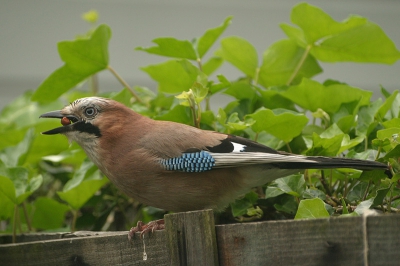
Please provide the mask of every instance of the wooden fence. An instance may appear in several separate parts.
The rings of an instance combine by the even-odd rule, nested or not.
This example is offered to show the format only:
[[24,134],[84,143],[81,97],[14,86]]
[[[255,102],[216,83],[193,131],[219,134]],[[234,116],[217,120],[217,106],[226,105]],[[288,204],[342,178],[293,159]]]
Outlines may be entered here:
[[[400,215],[391,215],[320,219],[295,221],[291,220],[248,223],[243,224],[215,225],[212,211],[198,211],[165,215],[166,229],[147,235],[142,241],[137,235],[130,244],[127,238],[127,232],[80,232],[65,234],[35,234],[18,236],[18,244],[8,244],[11,240],[11,236],[0,236],[0,265],[197,265],[318,265],[400,265]],[[144,260],[144,250],[148,260]]]

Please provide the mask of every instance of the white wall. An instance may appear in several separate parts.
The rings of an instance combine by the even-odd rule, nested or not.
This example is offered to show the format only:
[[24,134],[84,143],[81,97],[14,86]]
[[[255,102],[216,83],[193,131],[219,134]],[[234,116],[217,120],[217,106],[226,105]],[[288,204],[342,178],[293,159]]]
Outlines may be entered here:
[[[100,14],[100,22],[109,24],[113,31],[110,47],[110,64],[132,85],[143,85],[155,89],[157,85],[138,67],[153,63],[160,62],[166,59],[133,50],[137,46],[150,46],[152,39],[162,36],[171,36],[183,39],[190,39],[200,35],[208,28],[218,26],[229,14],[234,16],[233,22],[224,35],[234,35],[242,36],[254,44],[260,54],[272,43],[285,37],[278,25],[282,22],[290,22],[290,11],[293,5],[301,1],[289,0],[204,0],[200,1],[188,0],[171,0],[167,1],[145,0],[111,0],[0,0],[0,109],[21,92],[30,89],[34,89],[54,70],[62,65],[57,52],[56,42],[67,39],[73,39],[76,34],[85,32],[90,26],[80,18],[81,14],[91,9],[97,9]],[[379,24],[400,48],[400,36],[399,32],[400,20],[400,1],[378,0],[327,1],[319,0],[310,0],[309,3],[319,6],[337,20],[343,20],[350,14],[359,14]],[[400,87],[400,63],[391,66],[374,64],[339,63],[322,65],[325,72],[316,78],[321,81],[327,78],[334,78],[365,89],[378,90],[380,84],[392,91]],[[101,81],[100,90],[119,89],[119,85],[109,73],[105,72],[100,75]],[[221,71],[228,76],[235,77],[238,72],[230,66],[225,66]]]

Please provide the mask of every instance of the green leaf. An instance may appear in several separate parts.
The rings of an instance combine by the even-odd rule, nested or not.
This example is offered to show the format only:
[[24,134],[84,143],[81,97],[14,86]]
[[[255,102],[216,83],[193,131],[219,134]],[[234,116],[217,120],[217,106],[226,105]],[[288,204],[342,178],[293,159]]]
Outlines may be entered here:
[[261,100],[263,104],[264,107],[271,109],[283,108],[295,111],[296,110],[292,101],[281,95],[281,91],[280,89],[276,89],[276,87],[272,87],[265,90],[263,89],[258,89],[258,92],[262,95]]
[[70,190],[78,186],[86,179],[87,179],[97,171],[97,167],[90,161],[86,160],[82,164],[78,170],[74,173],[73,178],[68,181],[64,186],[63,191],[65,192]]
[[304,199],[308,199],[319,198],[322,200],[325,200],[326,198],[326,196],[324,192],[318,189],[314,188],[307,188],[302,195]]
[[220,57],[219,57],[213,56],[215,57],[212,57],[202,65],[202,70],[205,74],[209,76],[210,75],[213,73],[223,64],[224,60]]
[[180,105],[177,105],[171,109],[167,112],[154,117],[154,119],[158,120],[171,121],[190,125],[194,122],[193,121],[188,108],[184,106]]
[[312,137],[313,141],[313,145],[311,149],[307,151],[306,155],[317,156],[336,156],[338,153],[341,147],[342,139],[343,141],[344,134],[337,135],[333,137],[329,138],[323,138],[318,135],[319,134],[313,133]]
[[253,86],[247,82],[243,81],[239,81],[235,82],[232,82],[228,88],[228,89],[224,91],[225,94],[230,95],[239,100],[246,99],[252,99],[256,96],[256,92],[254,90]]
[[37,229],[45,229],[43,230],[56,229],[62,227],[65,217],[66,212],[69,210],[68,206],[60,203],[50,198],[44,197],[38,197],[34,203],[35,211],[32,218],[32,225]]
[[288,37],[292,40],[299,46],[305,48],[308,44],[308,42],[305,35],[303,30],[294,26],[286,24],[287,23],[281,23],[280,26],[281,28]]
[[199,82],[195,82],[191,87],[188,92],[185,91],[175,97],[179,100],[181,105],[195,108],[195,105],[203,101],[206,96],[207,96],[208,92],[208,88],[204,86],[200,83]]
[[13,203],[13,204],[17,204],[17,202],[15,188],[14,184],[10,178],[0,175],[0,194],[2,197],[7,199]]
[[205,55],[205,54],[220,36],[230,24],[232,19],[231,15],[224,20],[224,21],[221,25],[215,28],[209,29],[198,39],[197,46],[197,51],[200,59],[201,58]]
[[11,217],[12,217],[14,208],[17,203],[15,192],[15,190],[13,182],[8,178],[4,176],[0,175],[0,201],[1,205],[0,212],[0,220],[7,219]]
[[60,108],[63,104],[59,101],[55,101],[47,104],[40,104],[36,102],[32,102],[31,99],[33,93],[32,91],[28,91],[20,95],[0,111],[0,123],[4,123],[8,125],[12,124],[16,126],[17,129],[20,129],[28,127],[32,127],[40,123],[46,123],[45,120],[39,120],[38,117],[42,114],[51,110],[55,110]]
[[308,123],[308,119],[305,115],[298,113],[290,112],[288,111],[280,114],[276,114],[271,110],[265,109],[261,109],[256,112],[247,116],[255,120],[255,122],[251,128],[256,132],[265,131],[288,143],[295,137],[299,135],[304,127]]
[[88,39],[80,39],[73,41],[63,41],[58,44],[58,49],[61,59],[65,64],[60,68],[53,72],[49,77],[45,79],[32,96],[32,100],[44,103],[47,102],[53,101],[65,92],[92,75],[107,68],[108,64],[108,42],[111,36],[111,29],[106,25],[100,25]]
[[219,81],[219,83],[215,83],[211,85],[209,89],[211,94],[214,94],[230,86],[230,82],[229,81],[224,75],[220,74],[221,75],[217,75],[217,77]]
[[[277,42],[271,45],[263,54],[263,62],[260,68],[258,82],[265,87],[284,85],[288,83],[300,62],[303,60],[304,49],[296,45],[294,41],[288,39]],[[291,83],[296,84],[300,82],[303,77],[309,78],[323,71],[313,56],[308,55],[302,64],[296,75]]]
[[281,178],[278,179],[274,181],[274,184],[276,184],[277,188],[284,192],[285,193],[294,196],[298,198],[302,195],[305,189],[305,183],[304,176],[299,174],[295,175],[292,175]]
[[390,187],[386,187],[388,188],[382,188],[377,190],[376,195],[374,198],[374,200],[372,206],[375,206],[382,205],[385,198],[387,194],[390,190]]
[[277,187],[273,186],[269,186],[266,188],[265,195],[265,199],[272,198],[276,197],[285,193],[283,190]]
[[[360,182],[352,188],[352,189],[348,194],[346,199],[350,202],[356,202],[360,201],[363,197],[368,186],[368,183],[366,182]],[[363,172],[365,173],[369,172],[367,171]]]
[[388,177],[387,176],[384,171],[385,170],[369,170],[367,171],[363,171],[363,172],[360,177],[359,180],[364,181],[373,181],[374,183],[379,182],[379,181],[384,179]]
[[221,57],[225,60],[229,62],[245,74],[253,78],[255,77],[258,64],[258,57],[257,52],[253,45],[246,40],[242,38],[235,36],[227,37],[221,40],[221,46],[219,50],[215,54]]
[[325,207],[325,205],[323,201],[319,198],[315,198],[313,199],[309,199],[301,200],[296,214],[294,219],[306,219],[321,218],[325,218],[329,217],[329,214]]
[[360,136],[368,136],[371,132],[376,126],[377,124],[375,121],[375,115],[379,110],[382,102],[379,98],[378,100],[371,103],[367,106],[362,106],[359,111],[358,114],[357,125],[356,130],[356,134]]
[[27,131],[27,132],[24,139],[17,145],[12,147],[8,147],[3,150],[0,154],[0,158],[4,163],[6,166],[10,167],[14,167],[18,165],[22,165],[25,161],[27,155],[31,147],[34,137],[34,131],[35,130],[31,129]]
[[240,216],[246,214],[248,209],[252,207],[257,202],[258,196],[253,190],[245,195],[245,197],[238,199],[233,203],[230,204],[232,211],[233,216],[235,217]]
[[382,123],[383,125],[386,129],[394,127],[400,127],[400,118],[393,118],[393,119],[386,121]]
[[188,61],[185,59],[180,60],[173,60],[164,62],[164,63],[142,67],[141,69],[150,75],[152,79],[158,82],[158,90],[162,92],[171,93],[179,93],[183,91],[188,90],[197,79],[197,78],[200,73],[200,71]]
[[310,111],[315,112],[319,109],[321,109],[328,113],[334,113],[340,108],[342,104],[355,101],[360,101],[360,105],[368,105],[373,92],[366,91],[343,84],[336,84],[325,86],[316,81],[310,80],[305,77],[299,85],[289,87],[287,91],[282,93],[283,96],[289,99],[303,108]]
[[108,183],[108,179],[104,177],[103,179],[97,180],[99,179],[89,180],[83,181],[80,185],[66,192],[57,192],[58,196],[63,200],[67,202],[74,210],[77,210],[81,208],[99,189],[107,183]]
[[[300,27],[303,32],[304,38],[308,45],[312,45],[311,53],[318,59],[322,61],[333,62],[343,61],[364,62],[374,62],[391,64],[397,61],[400,57],[400,53],[396,48],[393,42],[383,31],[380,27],[364,18],[357,16],[351,16],[343,22],[337,22],[321,9],[306,3],[301,3],[293,8],[291,16],[292,22]],[[291,37],[297,37],[299,44],[302,39],[299,33],[294,34],[293,29],[290,33]]]
[[390,110],[398,94],[398,92],[397,90],[393,92],[393,94],[388,97],[379,109],[376,115],[377,117],[381,120],[385,117],[386,113]]
[[238,113],[234,112],[228,118],[225,125],[229,130],[230,134],[231,133],[239,131],[242,131],[251,126],[253,122],[241,121],[239,118]]
[[287,213],[294,216],[297,210],[298,206],[298,204],[293,196],[286,194],[279,196],[275,199],[278,202],[273,205],[274,207],[277,211]]
[[139,47],[135,48],[135,50],[144,51],[151,54],[155,54],[163,56],[187,59],[194,60],[198,59],[192,43],[186,40],[180,40],[170,37],[161,37],[151,41],[159,46],[155,46],[147,48]]
[[354,211],[355,212],[360,215],[361,215],[373,205],[374,199],[375,198],[370,198],[370,199],[363,201],[358,205]]
[[100,188],[108,182],[107,178],[102,176],[99,170],[97,170],[93,163],[87,161],[82,164],[80,169],[75,173],[73,178],[69,181],[65,185],[62,192],[57,192],[60,198],[68,203],[73,209],[77,210],[81,208]]

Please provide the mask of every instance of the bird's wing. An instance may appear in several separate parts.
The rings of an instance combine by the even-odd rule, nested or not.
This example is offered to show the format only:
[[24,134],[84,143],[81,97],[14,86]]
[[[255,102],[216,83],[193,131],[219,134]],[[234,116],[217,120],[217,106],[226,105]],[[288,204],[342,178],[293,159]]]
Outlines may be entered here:
[[352,168],[364,170],[373,169],[387,169],[386,165],[379,162],[344,158],[336,158],[317,156],[309,156],[297,155],[278,151],[253,141],[240,137],[228,135],[225,139],[221,140],[218,145],[208,146],[205,149],[191,148],[185,151],[179,156],[174,157],[161,160],[161,164],[168,170],[173,170],[191,172],[201,172],[219,168],[238,167],[247,165],[268,164],[273,168],[288,169],[315,169],[338,168]]

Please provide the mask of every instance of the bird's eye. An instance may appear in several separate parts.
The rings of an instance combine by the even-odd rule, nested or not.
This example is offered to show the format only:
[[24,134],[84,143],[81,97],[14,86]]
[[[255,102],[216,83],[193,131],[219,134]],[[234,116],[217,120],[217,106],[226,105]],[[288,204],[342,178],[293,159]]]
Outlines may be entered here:
[[97,111],[94,107],[89,107],[84,110],[86,111],[84,111],[86,116],[89,117],[94,117],[92,116],[96,115]]

